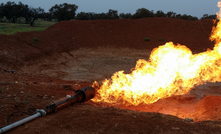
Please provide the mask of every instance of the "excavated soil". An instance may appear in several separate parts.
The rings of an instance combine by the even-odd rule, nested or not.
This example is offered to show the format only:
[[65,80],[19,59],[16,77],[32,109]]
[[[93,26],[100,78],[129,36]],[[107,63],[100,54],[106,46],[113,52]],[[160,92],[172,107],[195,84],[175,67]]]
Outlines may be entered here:
[[[138,59],[148,59],[152,49],[171,41],[187,46],[195,53],[203,52],[208,48],[213,49],[214,42],[209,41],[209,37],[214,24],[212,20],[207,20],[189,21],[177,19],[165,18],[144,18],[146,19],[128,20],[130,19],[113,20],[73,21],[66,21],[58,23],[41,32],[30,32],[18,33],[14,35],[0,35],[0,109],[0,127],[5,126],[10,113],[18,111],[25,111],[29,108],[45,109],[45,106],[52,101],[73,93],[77,90],[90,85],[95,81],[101,83],[103,79],[110,78],[113,73],[122,70],[129,74]],[[155,133],[221,133],[221,96],[221,83],[207,83],[207,84],[196,87],[187,94],[180,96],[175,96],[158,101],[150,105],[129,106],[121,105],[111,105],[103,103],[94,103],[91,100],[82,104],[75,104],[49,115],[37,119],[12,130],[8,133],[60,133]],[[25,114],[18,113],[10,117],[9,124],[29,116]],[[145,36],[151,39],[149,41],[144,41]],[[34,42],[33,38],[39,38]],[[163,42],[158,40],[163,38]]]

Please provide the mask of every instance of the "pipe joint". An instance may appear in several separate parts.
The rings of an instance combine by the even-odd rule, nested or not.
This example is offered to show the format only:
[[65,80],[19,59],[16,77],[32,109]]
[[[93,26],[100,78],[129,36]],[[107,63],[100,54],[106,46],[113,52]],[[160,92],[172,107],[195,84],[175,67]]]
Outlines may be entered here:
[[42,109],[36,109],[35,111],[37,114],[37,112],[41,114],[41,118],[42,117],[46,115],[46,111]]

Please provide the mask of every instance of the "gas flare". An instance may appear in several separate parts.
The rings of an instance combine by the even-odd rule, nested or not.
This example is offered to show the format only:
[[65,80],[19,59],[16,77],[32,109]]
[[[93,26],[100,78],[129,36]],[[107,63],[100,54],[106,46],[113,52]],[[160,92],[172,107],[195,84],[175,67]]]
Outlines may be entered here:
[[[95,102],[104,102],[112,104],[125,104],[129,105],[150,104],[156,102],[157,100],[169,97],[173,95],[182,95],[188,93],[193,87],[204,84],[207,82],[221,82],[221,21],[219,21],[216,27],[213,27],[210,39],[211,41],[215,41],[215,45],[213,50],[208,50],[205,52],[197,54],[192,54],[191,50],[185,46],[179,44],[175,45],[171,42],[169,42],[164,45],[154,49],[152,51],[148,61],[142,59],[138,60],[134,69],[130,74],[126,74],[122,71],[117,72],[112,75],[111,79],[105,79],[102,84],[97,90],[97,94],[93,100]],[[220,19],[221,17],[221,12],[217,13],[217,18]],[[95,87],[99,84],[95,81],[92,86]],[[221,7],[221,2],[218,2],[218,7]]]

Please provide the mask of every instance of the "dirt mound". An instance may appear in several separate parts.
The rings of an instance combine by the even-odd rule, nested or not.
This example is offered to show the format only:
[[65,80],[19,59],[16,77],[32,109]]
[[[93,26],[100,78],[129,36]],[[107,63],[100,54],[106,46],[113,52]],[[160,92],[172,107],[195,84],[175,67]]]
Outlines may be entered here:
[[[18,70],[21,66],[34,64],[35,61],[44,58],[44,57],[53,55],[57,53],[66,52],[75,48],[73,44],[67,43],[67,41],[66,36],[61,36],[57,35],[56,32],[54,33],[49,34],[48,32],[28,32],[18,33],[14,35],[7,35],[9,36],[4,35],[0,35],[0,46],[1,44],[0,53],[0,60],[2,64],[1,64],[0,68],[10,69],[14,69]],[[34,42],[34,38],[36,38],[39,40],[36,42]],[[63,35],[62,32],[59,34]]]
[[196,104],[196,110],[198,115],[199,113],[201,120],[221,120],[220,114],[221,110],[221,104],[220,106],[221,98],[220,96],[213,96],[209,95],[207,96],[201,100]]
[[[166,18],[146,18],[142,19],[138,19],[134,20],[126,19],[113,20],[79,21],[71,21],[61,22],[47,29],[46,31],[50,31],[51,29],[61,31],[66,31],[66,34],[74,38],[75,42],[80,45],[86,47],[108,46],[121,47],[135,48],[142,49],[152,49],[169,41],[174,41],[172,42],[187,45],[192,51],[203,51],[207,48],[212,48],[214,44],[209,41],[209,37],[211,32],[213,23],[212,20],[208,20],[190,21],[178,19]],[[145,42],[143,39],[146,37],[150,38],[150,42]],[[159,39],[163,39],[165,41],[160,42]]]
[[[0,61],[1,63],[0,68],[4,68],[17,69],[21,66],[29,64],[34,64],[34,60],[42,58],[46,56],[55,55],[56,53],[67,52],[77,49],[80,47],[88,47],[92,48],[97,47],[123,47],[139,49],[152,49],[169,41],[173,41],[175,44],[179,43],[188,47],[194,52],[204,51],[208,48],[213,48],[213,43],[208,40],[212,29],[213,24],[213,20],[206,20],[190,21],[178,19],[166,18],[145,18],[133,20],[128,19],[108,20],[99,20],[83,21],[77,20],[60,22],[41,32],[30,32],[18,33],[14,35],[0,35]],[[151,39],[148,42],[144,41],[145,36]],[[35,37],[39,40],[36,42],[32,41]],[[163,39],[163,41],[159,41],[159,39]]]

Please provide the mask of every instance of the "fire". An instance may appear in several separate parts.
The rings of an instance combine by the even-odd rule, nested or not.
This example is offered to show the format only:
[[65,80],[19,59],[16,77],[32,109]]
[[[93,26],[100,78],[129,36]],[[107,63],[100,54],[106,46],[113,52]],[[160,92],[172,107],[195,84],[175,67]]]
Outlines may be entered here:
[[[125,74],[124,71],[115,72],[111,78],[112,79],[105,79],[102,84],[97,90],[97,94],[93,100],[95,102],[104,102],[112,104],[125,104],[129,105],[150,104],[156,102],[157,100],[169,97],[173,95],[182,95],[187,93],[194,87],[203,84],[207,82],[214,82],[221,81],[221,21],[219,21],[216,27],[213,27],[212,33],[210,39],[211,41],[215,41],[215,46],[213,50],[208,50],[205,52],[197,54],[192,54],[191,50],[185,46],[180,44],[174,45],[171,41],[162,46],[160,46],[152,51],[148,61],[142,59],[138,60],[134,69],[130,74]],[[93,84],[94,88],[99,84],[95,81]],[[220,13],[217,13],[218,18],[221,18]],[[219,2],[217,6],[221,7],[221,2]]]

